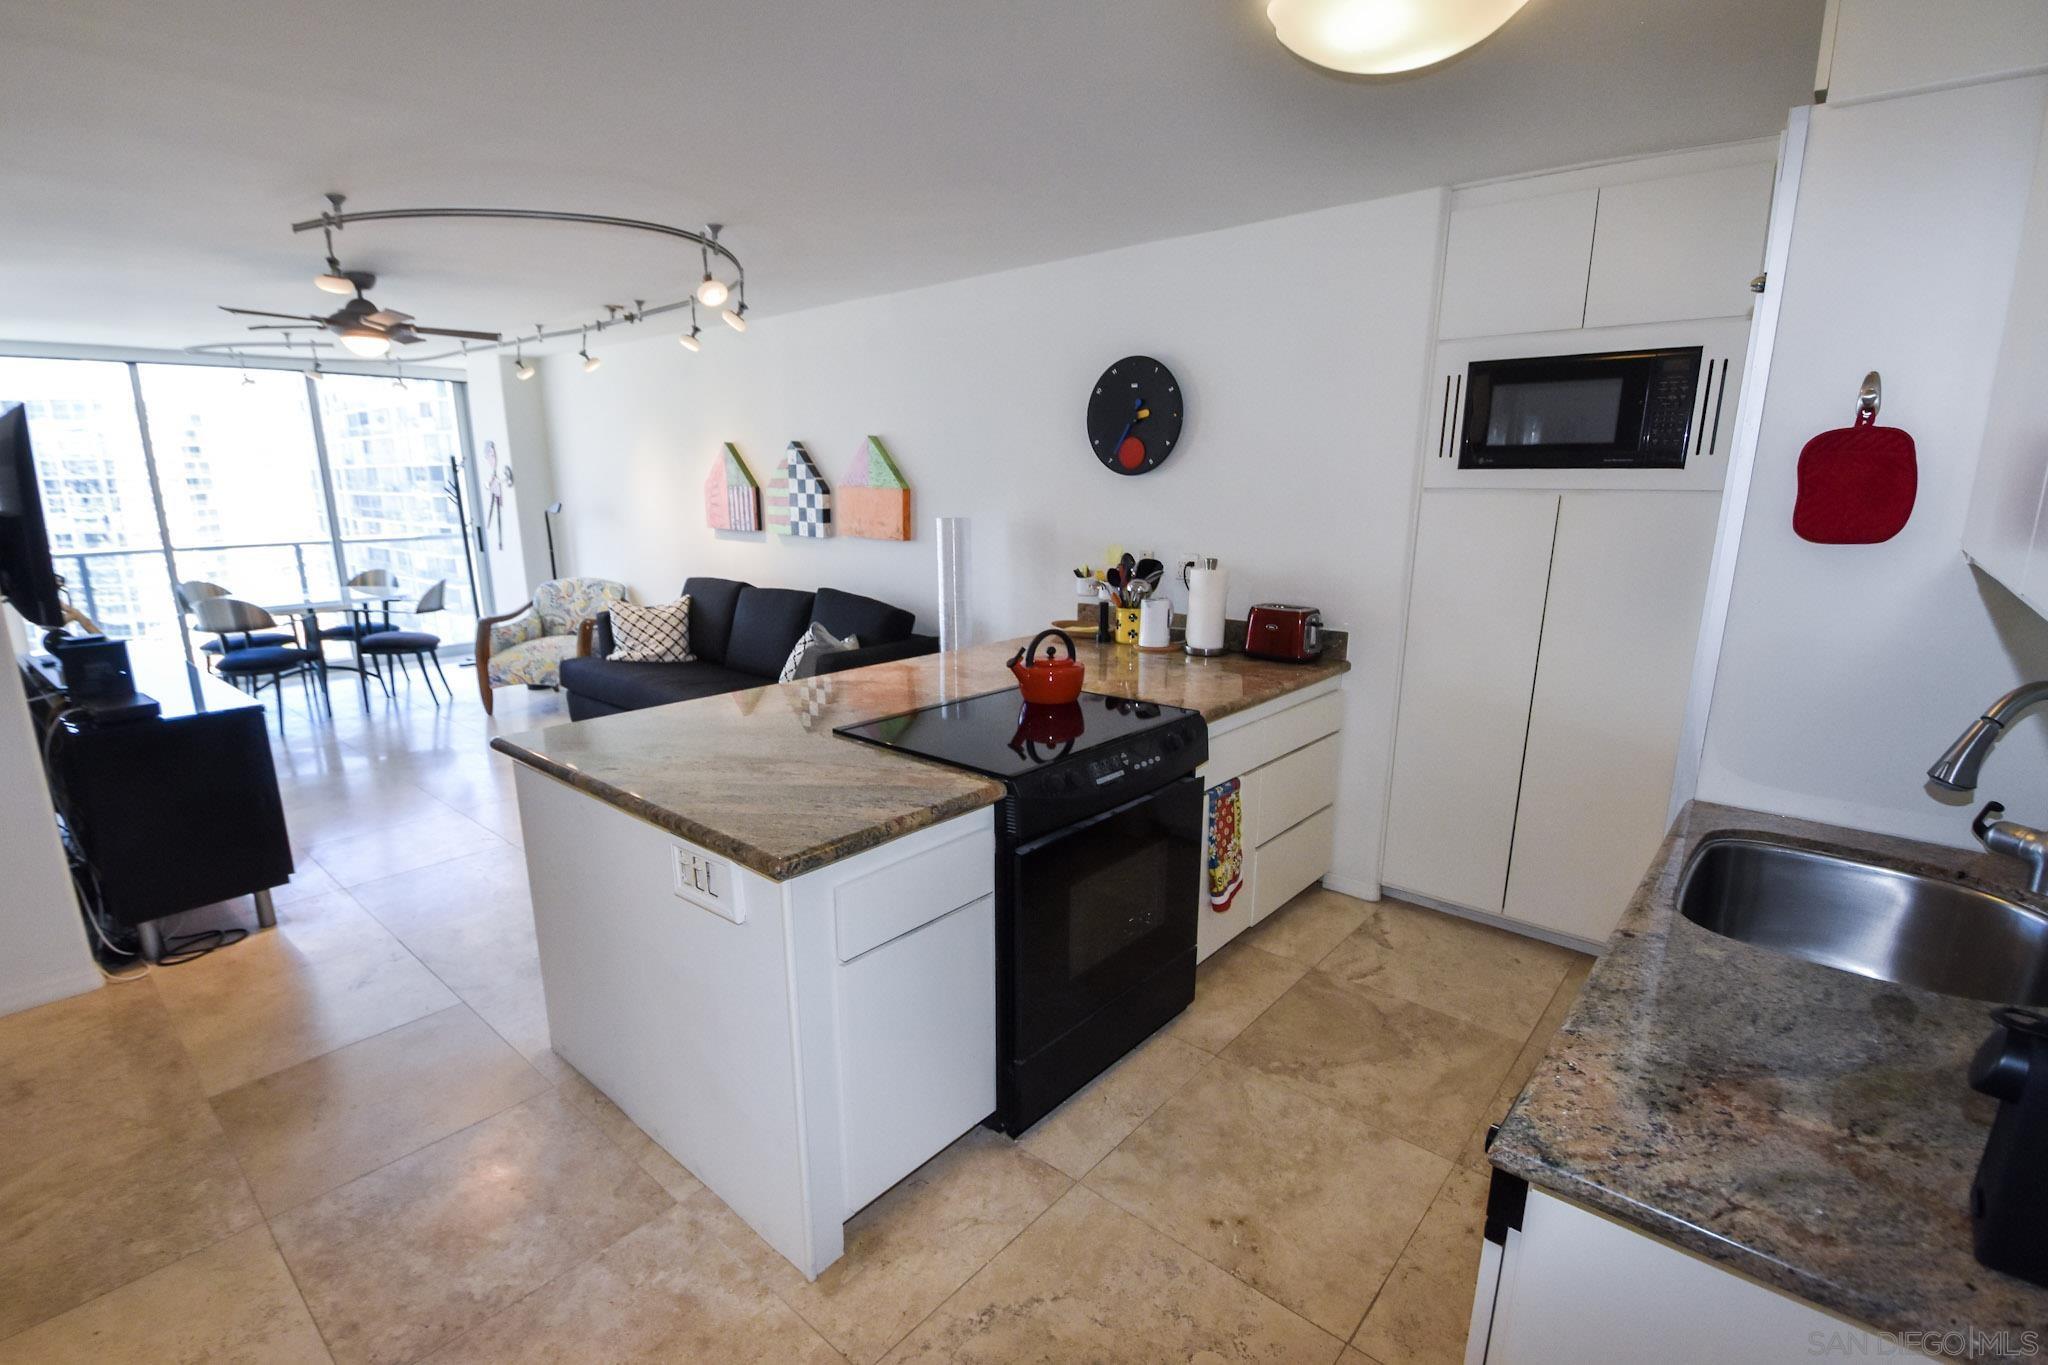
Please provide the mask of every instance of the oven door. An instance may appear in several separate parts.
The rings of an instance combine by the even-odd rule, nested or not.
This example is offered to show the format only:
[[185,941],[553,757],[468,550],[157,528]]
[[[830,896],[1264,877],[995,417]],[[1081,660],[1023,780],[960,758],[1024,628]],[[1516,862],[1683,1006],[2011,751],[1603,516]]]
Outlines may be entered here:
[[1468,367],[1460,467],[1469,469],[1664,468],[1684,468],[1703,351],[1699,346],[1668,349],[1473,361]]
[[1191,964],[1195,940],[1202,846],[1200,780],[1191,775],[1116,808],[1016,847],[1007,861],[1006,894],[998,899],[1009,960],[999,979],[1007,1060],[1029,1058],[1185,955]]

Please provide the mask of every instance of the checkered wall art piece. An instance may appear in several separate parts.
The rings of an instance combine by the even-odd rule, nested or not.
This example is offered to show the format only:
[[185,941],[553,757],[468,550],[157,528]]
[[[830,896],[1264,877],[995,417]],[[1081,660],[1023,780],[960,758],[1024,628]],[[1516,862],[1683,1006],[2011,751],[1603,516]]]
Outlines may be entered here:
[[838,492],[840,529],[848,536],[899,541],[912,540],[911,489],[879,437],[870,435],[863,450],[842,478]]
[[733,443],[726,443],[706,478],[704,492],[707,525],[716,530],[756,532],[762,528],[760,487]]
[[833,534],[833,497],[831,489],[802,443],[794,440],[789,443],[781,470],[768,486],[766,500],[766,520],[769,529],[787,536],[806,538],[825,538]]

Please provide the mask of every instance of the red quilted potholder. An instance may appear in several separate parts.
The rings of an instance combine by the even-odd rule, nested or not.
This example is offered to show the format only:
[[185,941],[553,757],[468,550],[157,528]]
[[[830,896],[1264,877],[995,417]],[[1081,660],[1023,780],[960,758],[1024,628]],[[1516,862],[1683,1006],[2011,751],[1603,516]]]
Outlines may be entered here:
[[1854,426],[1821,433],[1807,442],[1800,455],[1797,468],[1798,490],[1793,516],[1794,531],[1804,540],[1826,544],[1877,544],[1891,539],[1906,525],[1914,505],[1917,489],[1916,451],[1912,437],[1902,429],[1876,426],[1874,412],[1860,412]]

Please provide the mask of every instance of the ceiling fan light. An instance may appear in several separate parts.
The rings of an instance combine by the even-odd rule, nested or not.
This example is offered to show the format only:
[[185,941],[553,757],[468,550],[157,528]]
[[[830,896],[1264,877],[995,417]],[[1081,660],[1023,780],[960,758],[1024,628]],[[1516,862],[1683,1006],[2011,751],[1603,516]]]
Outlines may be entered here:
[[742,304],[737,311],[730,308],[724,309],[721,314],[722,318],[728,326],[741,333],[746,332],[748,325],[744,314],[746,305]]
[[1527,0],[1269,0],[1266,12],[1280,42],[1298,55],[1318,65],[1350,74],[1383,75],[1423,68],[1446,60],[1486,39],[1523,7]]
[[728,298],[730,292],[727,285],[706,271],[695,292],[696,299],[705,306],[714,308],[722,306]]
[[370,327],[351,327],[339,334],[342,344],[352,355],[367,359],[379,359],[388,355],[391,349],[391,339],[382,332]]
[[355,284],[347,277],[337,273],[322,273],[316,277],[314,282],[319,289],[334,294],[347,296],[355,292]]
[[698,335],[698,330],[694,326],[689,333],[679,335],[678,342],[681,346],[692,353],[701,352],[701,342]]

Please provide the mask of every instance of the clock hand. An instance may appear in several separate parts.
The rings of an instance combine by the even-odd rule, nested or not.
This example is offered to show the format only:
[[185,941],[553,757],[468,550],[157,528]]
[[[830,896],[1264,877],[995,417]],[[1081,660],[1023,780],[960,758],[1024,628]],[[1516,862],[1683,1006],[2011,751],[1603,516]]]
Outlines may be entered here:
[[1112,453],[1120,451],[1123,444],[1137,424],[1151,415],[1142,398],[1135,398],[1133,416],[1111,447]]

